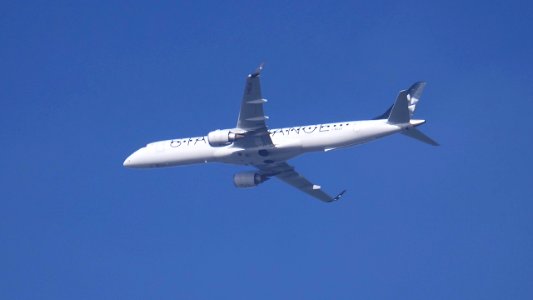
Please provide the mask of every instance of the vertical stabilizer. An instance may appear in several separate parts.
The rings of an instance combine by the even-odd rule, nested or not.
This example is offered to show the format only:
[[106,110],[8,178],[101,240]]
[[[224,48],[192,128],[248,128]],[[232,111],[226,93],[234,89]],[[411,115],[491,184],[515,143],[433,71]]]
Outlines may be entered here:
[[374,118],[374,120],[382,120],[387,119],[388,124],[405,124],[401,133],[409,137],[413,138],[430,145],[438,146],[439,144],[416,128],[414,128],[426,122],[423,120],[411,120],[426,84],[425,82],[421,81],[413,84],[409,89],[400,91],[394,104],[380,116]]
[[404,90],[400,92],[390,112],[388,119],[388,123],[393,124],[397,124],[408,123],[410,120],[410,112],[408,106],[408,92]]
[[426,84],[425,82],[417,82],[411,86],[408,90],[404,90],[400,92],[394,104],[390,110],[388,117],[388,123],[395,124],[408,123],[413,115],[417,104],[420,98]]
[[407,98],[408,102],[408,106],[410,114],[410,117],[412,117],[416,108],[416,106],[422,94],[426,84],[426,82],[420,81],[421,82],[417,82],[410,87],[407,91],[408,93]]

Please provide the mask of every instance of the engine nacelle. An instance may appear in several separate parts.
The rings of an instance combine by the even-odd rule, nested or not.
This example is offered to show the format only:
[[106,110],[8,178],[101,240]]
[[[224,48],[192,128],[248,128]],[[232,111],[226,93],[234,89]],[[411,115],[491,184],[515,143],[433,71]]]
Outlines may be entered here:
[[244,172],[236,173],[233,178],[234,183],[236,187],[241,188],[247,188],[254,187],[263,182],[267,180],[268,178],[256,173],[256,172],[251,171],[249,172]]
[[240,138],[243,137],[241,134],[235,133],[230,130],[227,129],[223,130],[218,130],[220,129],[213,131],[209,132],[207,137],[210,145],[215,147],[228,145]]

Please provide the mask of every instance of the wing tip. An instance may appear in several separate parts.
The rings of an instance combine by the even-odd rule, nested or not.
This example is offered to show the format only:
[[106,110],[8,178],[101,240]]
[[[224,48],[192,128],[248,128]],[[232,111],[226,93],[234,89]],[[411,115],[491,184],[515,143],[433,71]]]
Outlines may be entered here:
[[248,75],[248,77],[253,78],[258,77],[263,69],[264,67],[264,62],[262,63],[257,67],[255,71]]
[[346,192],[346,190],[344,190],[341,192],[331,200],[333,201],[337,201],[341,198],[343,197],[343,196]]

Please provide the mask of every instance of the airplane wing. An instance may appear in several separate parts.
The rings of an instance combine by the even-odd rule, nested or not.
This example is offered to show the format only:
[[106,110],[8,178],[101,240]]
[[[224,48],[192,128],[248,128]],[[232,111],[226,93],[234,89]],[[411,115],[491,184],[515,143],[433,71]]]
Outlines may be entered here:
[[305,193],[306,193],[322,201],[327,202],[332,202],[340,199],[346,191],[344,190],[336,196],[331,196],[322,190],[320,186],[312,183],[295,171],[294,168],[285,162],[273,164],[265,165],[260,165],[256,166],[260,171],[261,175],[269,177],[274,176]]
[[237,141],[236,144],[248,147],[253,146],[271,146],[272,142],[265,122],[269,117],[264,115],[263,104],[268,101],[262,97],[260,82],[260,73],[263,68],[263,64],[261,64],[254,72],[248,75],[246,82],[242,100],[241,107],[236,127],[245,131],[246,138]]
[[267,101],[261,96],[260,78],[259,78],[261,70],[263,69],[263,65],[260,65],[254,72],[248,75],[244,91],[238,122],[236,127],[248,131],[266,130],[266,125],[265,120],[269,118],[264,115],[263,104]]

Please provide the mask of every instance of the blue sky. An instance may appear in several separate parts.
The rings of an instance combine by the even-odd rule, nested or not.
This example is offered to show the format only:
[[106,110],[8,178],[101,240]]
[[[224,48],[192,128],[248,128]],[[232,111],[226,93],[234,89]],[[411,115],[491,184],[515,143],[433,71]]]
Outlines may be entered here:
[[[0,184],[2,188],[0,216],[0,298],[5,299],[295,299],[531,299],[533,295],[533,211],[531,113],[533,108],[532,5],[527,1],[373,1],[306,2],[207,1],[183,2],[38,1],[3,3],[0,13],[0,139]],[[443,144],[437,149],[397,135],[355,148],[300,157],[292,161],[299,171],[331,191],[348,190],[341,202],[325,205],[273,179],[256,189],[240,190],[233,187],[232,175],[247,168],[217,164],[154,170],[132,170],[121,167],[125,157],[148,141],[202,135],[213,129],[235,126],[245,76],[261,62],[267,62],[261,79],[271,128],[277,127],[371,118],[382,113],[394,100],[398,91],[421,79],[428,82],[416,115],[429,121],[422,130]]]

